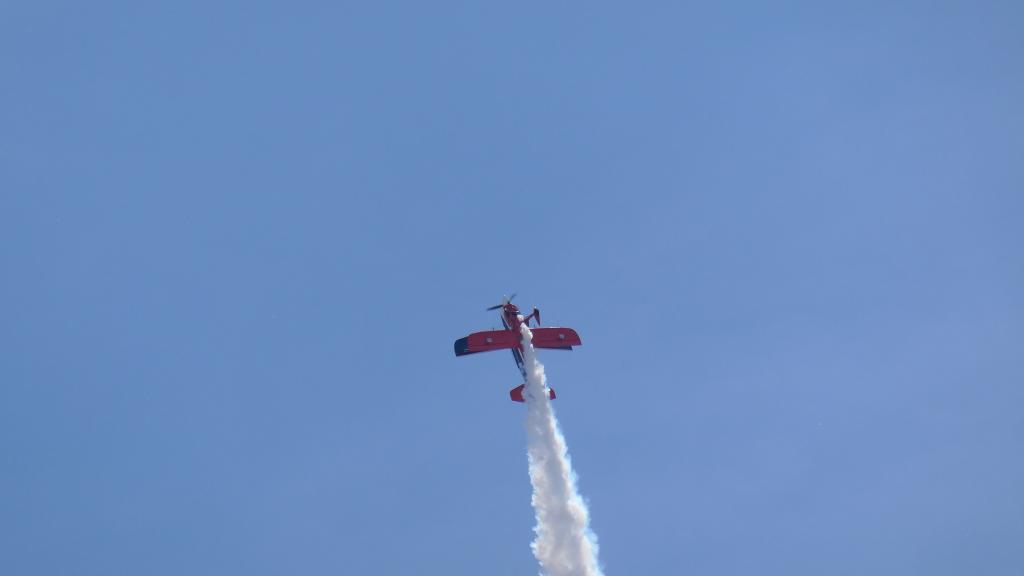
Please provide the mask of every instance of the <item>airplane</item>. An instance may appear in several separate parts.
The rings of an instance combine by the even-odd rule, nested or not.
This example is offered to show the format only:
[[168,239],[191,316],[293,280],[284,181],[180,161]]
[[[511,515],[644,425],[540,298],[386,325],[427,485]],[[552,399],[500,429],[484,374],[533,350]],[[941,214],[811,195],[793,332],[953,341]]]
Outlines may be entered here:
[[[455,341],[454,348],[456,357],[482,352],[504,349],[511,349],[516,363],[525,382],[510,391],[510,399],[517,402],[524,402],[523,394],[526,384],[527,374],[523,358],[520,326],[524,324],[529,328],[531,319],[536,321],[536,327],[531,328],[533,348],[571,350],[582,343],[578,334],[572,328],[552,327],[540,327],[540,312],[535,306],[531,314],[525,317],[521,316],[518,307],[510,302],[515,296],[503,298],[502,303],[489,307],[486,311],[501,310],[501,319],[505,329],[475,332]],[[549,396],[552,400],[556,398],[555,391],[549,387]]]

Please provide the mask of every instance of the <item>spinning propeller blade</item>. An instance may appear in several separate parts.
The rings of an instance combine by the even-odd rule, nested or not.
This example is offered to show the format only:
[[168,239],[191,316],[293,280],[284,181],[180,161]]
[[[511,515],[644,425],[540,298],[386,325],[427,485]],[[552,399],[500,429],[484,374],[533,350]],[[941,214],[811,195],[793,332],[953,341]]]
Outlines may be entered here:
[[497,305],[492,306],[486,309],[486,311],[490,311],[502,308],[505,305],[511,302],[511,301],[516,295],[516,293],[511,294],[513,295],[507,297],[503,297],[502,303]]

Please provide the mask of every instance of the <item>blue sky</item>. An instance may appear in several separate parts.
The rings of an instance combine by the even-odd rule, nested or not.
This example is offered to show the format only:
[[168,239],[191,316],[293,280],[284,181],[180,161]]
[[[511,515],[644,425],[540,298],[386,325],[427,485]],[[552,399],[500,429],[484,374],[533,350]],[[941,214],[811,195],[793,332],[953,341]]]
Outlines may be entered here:
[[609,574],[1020,574],[1024,569],[1024,414],[1024,228],[1024,10],[1014,2],[570,3],[183,3],[23,3],[6,7],[0,28],[0,298],[0,572],[7,574],[535,574],[522,408],[506,399],[520,377],[507,353],[454,358],[452,340],[500,322],[481,310],[512,291],[551,322],[577,328],[585,345],[572,353],[541,353]]

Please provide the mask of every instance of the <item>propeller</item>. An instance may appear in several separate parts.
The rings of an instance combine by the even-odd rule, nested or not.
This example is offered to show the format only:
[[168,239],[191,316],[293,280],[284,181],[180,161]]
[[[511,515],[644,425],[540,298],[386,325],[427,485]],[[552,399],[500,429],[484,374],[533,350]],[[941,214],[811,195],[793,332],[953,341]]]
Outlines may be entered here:
[[490,311],[500,309],[505,305],[511,302],[511,300],[516,296],[516,292],[511,295],[512,296],[504,297],[502,303],[497,305],[492,306],[486,309],[486,311]]

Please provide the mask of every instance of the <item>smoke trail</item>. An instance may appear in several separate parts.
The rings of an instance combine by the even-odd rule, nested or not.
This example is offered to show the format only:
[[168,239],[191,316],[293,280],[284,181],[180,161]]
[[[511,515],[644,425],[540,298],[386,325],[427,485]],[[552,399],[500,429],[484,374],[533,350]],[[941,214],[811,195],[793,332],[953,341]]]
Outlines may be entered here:
[[597,557],[598,549],[596,536],[589,529],[589,514],[586,504],[577,491],[575,474],[572,470],[565,440],[560,430],[549,400],[544,369],[537,359],[532,343],[532,333],[524,323],[522,327],[523,354],[527,375],[527,381],[524,395],[527,405],[526,427],[528,438],[529,471],[533,490],[532,502],[536,515],[535,539],[531,546],[545,576],[602,576]]

